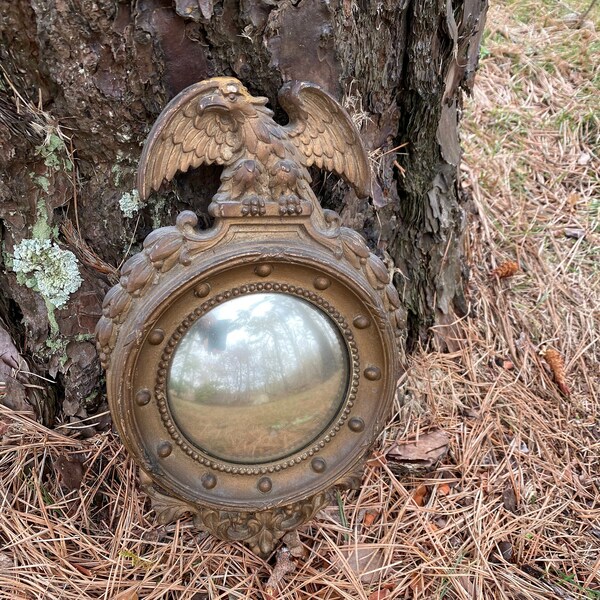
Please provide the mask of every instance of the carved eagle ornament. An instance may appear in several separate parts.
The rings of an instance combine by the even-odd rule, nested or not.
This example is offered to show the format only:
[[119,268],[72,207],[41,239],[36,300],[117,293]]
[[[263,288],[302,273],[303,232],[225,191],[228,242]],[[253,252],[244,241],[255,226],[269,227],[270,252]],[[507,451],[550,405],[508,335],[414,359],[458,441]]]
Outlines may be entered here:
[[311,189],[308,168],[312,165],[335,172],[346,179],[360,197],[368,197],[370,190],[370,172],[366,155],[358,133],[348,114],[334,98],[317,85],[304,82],[290,82],[284,85],[279,94],[279,102],[289,116],[289,124],[281,125],[273,121],[273,112],[266,107],[268,98],[251,96],[245,87],[235,78],[217,77],[190,86],[173,99],[162,112],[149,135],[143,150],[138,170],[138,190],[142,199],[146,199],[152,190],[158,190],[164,180],[171,181],[176,173],[205,164],[224,165],[221,184],[214,201],[236,200],[249,207],[241,214],[257,214],[265,200],[279,202],[281,214],[294,214],[301,199],[317,202]]

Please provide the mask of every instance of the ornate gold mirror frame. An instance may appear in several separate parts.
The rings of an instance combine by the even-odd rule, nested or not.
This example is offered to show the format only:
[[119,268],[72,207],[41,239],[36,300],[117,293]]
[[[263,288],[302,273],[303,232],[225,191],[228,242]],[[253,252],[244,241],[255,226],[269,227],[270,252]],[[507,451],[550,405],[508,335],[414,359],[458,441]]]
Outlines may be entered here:
[[264,98],[253,98],[236,78],[214,78],[191,86],[166,106],[148,137],[139,166],[138,187],[143,199],[178,172],[213,162],[224,166],[220,187],[208,210],[216,218],[211,230],[198,231],[195,213],[181,212],[175,226],[156,229],[146,238],[142,251],[124,263],[119,284],[108,292],[97,328],[97,342],[106,374],[111,415],[125,445],[140,468],[140,479],[162,524],[191,513],[197,526],[224,540],[241,541],[263,557],[271,552],[279,539],[292,532],[332,501],[336,489],[359,485],[364,458],[390,414],[398,371],[398,296],[384,264],[370,252],[360,234],[340,226],[338,214],[322,209],[311,188],[308,167],[313,165],[342,174],[363,197],[368,192],[369,170],[364,148],[349,116],[332,97],[316,85],[292,81],[281,90],[280,101],[291,119],[286,126],[276,124]]

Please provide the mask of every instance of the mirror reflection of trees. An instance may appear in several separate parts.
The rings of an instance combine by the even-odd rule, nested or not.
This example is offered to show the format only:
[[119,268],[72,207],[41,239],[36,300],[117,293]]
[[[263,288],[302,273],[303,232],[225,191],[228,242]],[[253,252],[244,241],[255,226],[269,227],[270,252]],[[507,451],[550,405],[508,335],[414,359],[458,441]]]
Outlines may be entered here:
[[[230,459],[234,453],[239,461],[244,459],[230,446],[235,440],[214,440],[217,431],[229,438],[230,432],[243,427],[236,435],[247,438],[244,451],[259,460],[271,460],[274,453],[289,452],[308,443],[325,428],[337,411],[344,395],[348,376],[348,359],[344,341],[333,322],[320,309],[305,301],[285,294],[265,293],[239,297],[217,307],[196,321],[176,349],[170,371],[168,386],[169,399],[174,417],[186,435],[210,452]],[[231,425],[236,419],[242,421],[239,428]]]

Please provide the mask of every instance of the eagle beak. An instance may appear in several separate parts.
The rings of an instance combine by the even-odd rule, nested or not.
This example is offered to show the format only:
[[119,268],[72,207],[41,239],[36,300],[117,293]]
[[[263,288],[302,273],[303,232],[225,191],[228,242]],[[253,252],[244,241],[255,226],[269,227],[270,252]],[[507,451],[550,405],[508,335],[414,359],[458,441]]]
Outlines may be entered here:
[[229,107],[220,94],[212,94],[201,99],[199,103],[199,107],[201,111],[216,110],[221,110],[228,109]]
[[265,106],[269,101],[269,98],[265,97],[250,97],[250,102],[255,105]]

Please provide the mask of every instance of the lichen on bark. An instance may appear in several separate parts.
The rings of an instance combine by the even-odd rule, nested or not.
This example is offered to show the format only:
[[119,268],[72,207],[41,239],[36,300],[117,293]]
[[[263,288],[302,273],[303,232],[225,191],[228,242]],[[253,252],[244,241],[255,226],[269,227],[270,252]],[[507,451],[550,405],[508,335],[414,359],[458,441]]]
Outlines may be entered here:
[[14,249],[12,264],[12,270],[17,274],[17,282],[39,292],[47,302],[55,308],[61,308],[66,304],[70,296],[78,290],[82,282],[76,257],[71,251],[62,249],[55,243],[48,239],[42,240],[34,239],[23,239]]

